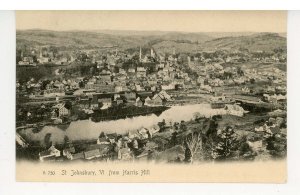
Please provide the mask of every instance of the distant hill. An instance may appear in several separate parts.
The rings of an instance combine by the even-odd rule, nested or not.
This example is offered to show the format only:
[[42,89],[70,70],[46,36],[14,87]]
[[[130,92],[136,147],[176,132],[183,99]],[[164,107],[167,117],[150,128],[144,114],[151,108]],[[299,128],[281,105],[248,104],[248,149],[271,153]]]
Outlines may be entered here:
[[17,47],[19,48],[25,45],[30,47],[33,46],[43,46],[50,45],[68,49],[75,48],[86,48],[84,49],[93,48],[110,47],[117,46],[125,49],[139,46],[148,45],[154,42],[158,42],[168,40],[175,40],[173,41],[181,40],[193,42],[201,42],[206,41],[211,39],[208,35],[192,33],[155,32],[133,31],[92,31],[88,32],[84,31],[64,31],[34,30],[18,30],[16,34],[17,40]]
[[22,47],[23,45],[30,46],[47,46],[45,45],[54,46],[70,49],[77,48],[81,49],[83,48],[87,49],[92,48],[111,47],[116,46],[127,48],[128,47],[133,47],[139,45],[145,41],[140,37],[122,36],[112,35],[94,32],[76,31],[68,31],[60,32],[56,31],[36,30],[27,30],[25,31],[17,31],[16,35],[17,43],[17,47]]
[[92,31],[55,31],[34,29],[36,30],[17,30],[16,36],[17,48],[43,46],[55,46],[61,48],[62,50],[103,48],[118,47],[122,49],[136,48],[140,46],[145,47],[154,47],[159,52],[171,52],[175,49],[178,52],[186,52],[209,51],[220,49],[234,49],[245,48],[254,51],[260,50],[265,51],[271,51],[277,48],[282,48],[286,50],[286,37],[275,33],[210,33],[196,33],[174,32],[152,31],[114,31],[110,30]]
[[153,45],[153,48],[159,53],[172,53],[175,48],[176,53],[177,52],[182,53],[195,53],[201,50],[199,43],[193,43],[177,41],[163,41]]
[[286,51],[286,38],[279,35],[280,34],[274,33],[257,33],[252,35],[246,36],[228,37],[224,37],[215,39],[208,41],[207,41],[201,45],[202,50],[210,50],[208,51],[220,49],[227,50],[236,50],[241,48],[243,49],[247,49],[250,51],[263,51],[270,52],[277,48],[281,48]]

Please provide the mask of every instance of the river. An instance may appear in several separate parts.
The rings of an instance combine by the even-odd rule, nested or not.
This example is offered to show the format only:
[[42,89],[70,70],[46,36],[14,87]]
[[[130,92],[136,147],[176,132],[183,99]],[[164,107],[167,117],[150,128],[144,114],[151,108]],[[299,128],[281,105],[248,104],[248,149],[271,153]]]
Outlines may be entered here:
[[226,114],[226,111],[223,109],[212,109],[209,104],[194,104],[196,105],[173,106],[169,109],[165,111],[159,116],[152,114],[145,116],[138,116],[131,118],[121,119],[108,121],[94,122],[90,120],[82,120],[71,122],[70,126],[65,130],[60,129],[55,126],[45,126],[42,130],[37,133],[32,132],[32,129],[21,130],[20,134],[24,137],[33,141],[39,141],[43,142],[44,138],[47,133],[52,133],[51,139],[53,143],[61,143],[64,141],[64,137],[68,136],[69,139],[74,141],[79,140],[86,140],[97,139],[97,138],[101,132],[112,133],[116,133],[120,134],[125,133],[143,128],[151,128],[157,126],[157,123],[162,121],[164,118],[167,123],[172,122],[188,121],[194,118],[196,112],[207,117],[219,114]]

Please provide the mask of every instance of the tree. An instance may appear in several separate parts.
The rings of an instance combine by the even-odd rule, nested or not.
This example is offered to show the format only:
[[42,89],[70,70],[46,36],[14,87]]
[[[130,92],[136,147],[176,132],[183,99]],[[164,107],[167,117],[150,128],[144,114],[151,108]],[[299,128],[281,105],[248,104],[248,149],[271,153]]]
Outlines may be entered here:
[[245,134],[244,137],[243,135],[239,141],[238,153],[241,160],[242,159],[249,160],[253,160],[256,154],[252,149],[250,146],[247,142],[247,137]]
[[182,120],[180,124],[180,130],[185,131],[187,130],[187,127],[183,120]]
[[225,159],[229,158],[235,148],[237,141],[236,135],[234,130],[231,126],[227,126],[225,129],[221,130],[221,131],[218,135],[218,142],[213,152],[213,158],[222,160]]
[[200,132],[193,132],[186,137],[185,142],[185,157],[184,161],[187,162],[191,162],[193,161],[193,157],[196,152],[202,148],[202,136]]
[[67,147],[70,143],[69,137],[66,135],[64,137],[64,147]]
[[47,133],[44,138],[44,143],[47,148],[51,146],[52,144],[51,138],[52,134],[51,133]]
[[162,122],[158,122],[158,125],[160,129],[159,131],[161,132],[162,131],[165,129],[166,125],[165,119],[163,119]]
[[177,143],[177,134],[178,134],[176,131],[172,133],[172,138],[171,136],[170,144],[171,146],[175,146]]
[[65,108],[69,109],[68,110],[72,109],[72,102],[68,101],[66,101],[65,104]]
[[83,81],[80,81],[79,83],[79,87],[82,88],[84,88],[85,85]]
[[251,78],[250,81],[251,84],[254,84],[255,83],[255,79],[253,78]]
[[237,74],[240,76],[244,76],[244,72],[241,67],[237,67]]
[[101,132],[99,136],[99,138],[107,137],[106,136],[104,132],[103,132]]
[[273,157],[278,158],[287,156],[286,155],[286,147],[287,149],[286,139],[281,138],[276,138],[276,137],[274,134],[266,139],[267,144],[266,148],[272,156]]

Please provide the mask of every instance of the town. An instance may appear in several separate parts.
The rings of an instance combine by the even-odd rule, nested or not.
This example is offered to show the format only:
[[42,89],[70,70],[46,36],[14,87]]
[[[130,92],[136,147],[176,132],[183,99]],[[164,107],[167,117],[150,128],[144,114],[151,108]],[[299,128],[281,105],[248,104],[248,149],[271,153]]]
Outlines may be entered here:
[[[17,48],[16,115],[16,133],[17,159],[48,161],[135,161],[148,161],[176,163],[186,163],[219,160],[268,160],[286,157],[286,109],[287,105],[286,90],[286,49],[279,47],[269,51],[259,50],[251,51],[246,48],[230,49],[216,49],[208,51],[183,51],[175,45],[164,50],[154,45],[143,45],[125,49],[116,45],[109,45],[98,48],[74,49],[44,45],[28,46],[24,44]],[[140,117],[151,117],[162,119],[149,125],[137,126],[133,129],[119,132],[108,129],[95,129],[99,134],[93,137],[86,132],[88,139],[68,137],[69,127],[82,121],[88,121],[89,124],[136,120]],[[170,115],[181,115],[172,111],[193,105],[204,105],[204,108],[192,113],[188,120],[170,119]],[[60,128],[60,139],[46,131],[48,127]],[[272,39],[278,35],[266,34],[260,35]],[[185,41],[174,41],[179,45],[190,43]],[[39,135],[45,131],[43,137],[33,139],[34,135]]]

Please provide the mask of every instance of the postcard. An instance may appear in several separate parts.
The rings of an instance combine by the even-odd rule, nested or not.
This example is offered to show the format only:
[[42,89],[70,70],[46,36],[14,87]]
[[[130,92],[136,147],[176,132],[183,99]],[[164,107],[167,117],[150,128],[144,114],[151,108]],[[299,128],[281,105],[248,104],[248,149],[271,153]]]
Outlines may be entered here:
[[233,182],[284,183],[287,179],[287,30],[287,11],[16,11],[16,181],[55,182]]

